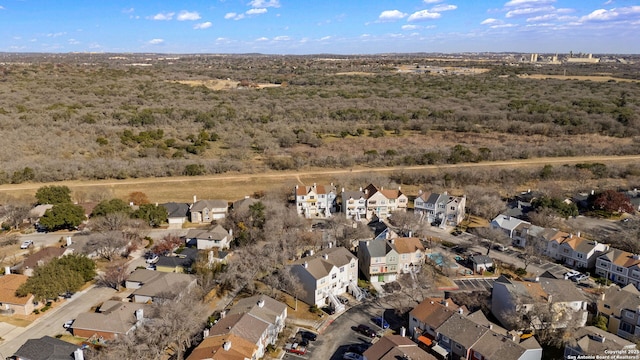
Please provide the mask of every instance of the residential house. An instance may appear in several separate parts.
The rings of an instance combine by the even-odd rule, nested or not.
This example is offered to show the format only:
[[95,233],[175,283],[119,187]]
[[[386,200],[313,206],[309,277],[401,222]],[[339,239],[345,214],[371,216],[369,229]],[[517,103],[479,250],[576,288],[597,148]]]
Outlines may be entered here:
[[619,354],[620,358],[636,358],[638,354],[636,344],[632,342],[593,326],[588,326],[583,328],[579,328],[571,333],[571,339],[565,344],[564,355],[564,359],[595,359],[601,356],[605,356],[610,355],[610,358],[616,358],[615,354]]
[[201,343],[193,350],[186,360],[253,360],[258,359],[257,354],[258,349],[256,345],[245,339],[232,333],[229,333],[216,336],[205,337]]
[[533,337],[523,341],[517,336],[510,334],[504,329],[495,324],[491,323],[480,310],[467,315],[456,312],[451,316],[437,329],[438,335],[437,344],[450,354],[450,359],[525,360],[540,360],[542,356],[542,348]]
[[424,246],[418,237],[398,237],[396,238],[392,238],[391,240],[399,257],[398,266],[398,271],[402,273],[408,273],[419,270],[421,266],[425,263],[426,251]]
[[359,241],[358,252],[358,263],[361,271],[368,280],[374,282],[388,282],[395,281],[399,272],[399,256],[393,244],[393,240],[389,239],[379,239],[377,240],[367,240]]
[[358,273],[358,259],[344,247],[329,247],[311,256],[300,259],[291,264],[291,272],[298,278],[303,288],[303,293],[299,298],[310,305],[316,305],[320,307],[330,303],[338,310],[345,308],[334,296],[342,294],[350,290],[354,295],[358,296],[359,288],[357,287]]
[[181,273],[169,273],[143,269],[137,269],[125,280],[125,288],[134,290],[131,295],[131,297],[135,303],[146,303],[153,302],[154,299],[161,298],[168,292],[177,292],[188,291],[191,287],[195,285],[197,280],[195,276]]
[[557,260],[562,261],[566,266],[578,269],[590,269],[594,268],[597,259],[599,255],[609,250],[609,245],[601,243],[581,237],[579,231],[577,235],[557,233],[555,237],[547,243],[547,250],[550,256]]
[[527,242],[533,238],[537,239],[545,228],[533,225],[528,222],[509,215],[500,214],[490,222],[490,227],[494,229],[501,229],[512,241],[512,245],[523,248],[527,245]]
[[232,203],[231,208],[232,211],[237,212],[244,212],[249,211],[251,206],[261,201],[259,200],[251,197],[247,195],[242,199],[236,201]]
[[17,314],[22,315],[28,315],[32,313],[35,308],[34,305],[34,296],[30,294],[24,297],[19,297],[15,295],[17,289],[28,280],[28,276],[17,274],[6,274],[0,277],[0,314],[7,315]]
[[225,218],[228,210],[228,202],[225,200],[197,200],[196,196],[194,196],[194,202],[189,211],[190,217],[190,221],[193,223],[209,223],[213,221]]
[[598,256],[595,266],[595,274],[599,276],[610,280],[615,283],[623,286],[629,284],[633,284],[636,288],[640,288],[640,255],[627,252],[618,249],[612,248],[608,251]]
[[640,336],[640,292],[634,285],[630,284],[621,288],[616,285],[610,286],[605,292],[601,294],[597,302],[598,313],[608,318],[607,327],[608,331],[621,337],[633,341]]
[[626,191],[625,194],[629,199],[633,207],[636,211],[640,212],[640,192],[636,187],[632,190]]
[[364,358],[368,360],[384,360],[407,359],[436,360],[437,358],[419,347],[416,343],[405,337],[400,335],[386,335],[382,337],[363,353]]
[[408,200],[407,196],[402,193],[399,186],[397,190],[389,189],[385,189],[382,187],[378,188],[372,184],[369,184],[364,190],[365,196],[367,200],[366,205],[367,209],[366,218],[371,218],[373,215],[380,219],[385,219],[391,215],[394,211],[406,211]]
[[167,256],[159,256],[159,258],[155,265],[157,271],[163,272],[184,273],[191,273],[194,266],[197,260],[198,254],[198,249],[194,248],[184,248],[180,253]]
[[336,196],[337,196],[336,188],[332,183],[328,186],[322,185],[318,185],[315,183],[311,186],[302,186],[296,185],[294,191],[296,207],[296,210],[298,214],[307,218],[329,218],[336,212],[337,206]]
[[421,218],[430,224],[436,222],[442,224],[445,217],[446,207],[448,200],[448,195],[446,192],[441,194],[439,193],[423,193],[421,189],[414,201],[414,213],[418,214]]
[[103,340],[111,340],[130,333],[135,330],[136,326],[144,319],[144,309],[147,305],[138,303],[126,302],[112,300],[108,300],[101,305],[97,311],[81,313],[75,319],[70,328],[74,336],[85,338],[97,337]]
[[431,346],[433,341],[437,338],[438,334],[436,329],[440,327],[452,314],[459,311],[466,313],[467,311],[465,307],[461,307],[455,304],[451,299],[437,298],[426,298],[409,312],[409,324],[408,331],[410,335],[415,340],[423,343],[427,346]]
[[189,218],[190,206],[186,203],[182,203],[170,202],[159,205],[166,209],[168,214],[167,218],[169,229],[180,229],[184,226],[182,225],[187,222]]
[[16,360],[84,360],[84,355],[83,350],[76,345],[48,336],[44,336],[38,339],[29,339],[14,353],[12,358]]
[[50,261],[56,258],[60,257],[65,253],[66,249],[61,247],[46,247],[28,256],[18,267],[20,272],[28,276],[32,276],[34,271],[36,267],[45,265]]
[[361,187],[359,191],[346,191],[342,187],[341,198],[341,210],[345,215],[346,219],[351,219],[357,221],[367,218],[367,214],[366,197]]
[[482,274],[483,273],[494,266],[493,260],[489,256],[485,255],[474,255],[469,258],[469,262],[471,266],[473,271],[478,274]]
[[241,314],[248,314],[268,324],[266,332],[266,343],[274,345],[277,342],[279,333],[283,331],[285,326],[285,322],[287,317],[287,305],[266,295],[257,295],[247,298],[241,299],[229,310],[228,315]]
[[187,245],[196,246],[198,250],[205,250],[214,248],[223,249],[228,249],[233,238],[233,234],[232,230],[226,230],[220,225],[216,225],[209,229],[191,229],[186,233]]
[[508,328],[515,328],[515,316],[526,317],[533,328],[538,328],[550,326],[557,328],[563,328],[569,326],[584,326],[587,319],[587,301],[585,295],[574,286],[570,286],[568,280],[541,278],[536,282],[528,282],[512,280],[501,275],[494,283],[492,290],[491,312],[502,325]]

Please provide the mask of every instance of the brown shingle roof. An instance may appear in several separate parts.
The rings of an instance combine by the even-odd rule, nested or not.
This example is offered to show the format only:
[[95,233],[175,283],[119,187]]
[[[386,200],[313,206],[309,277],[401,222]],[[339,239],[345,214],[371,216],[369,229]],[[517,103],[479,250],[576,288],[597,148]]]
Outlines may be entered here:
[[62,256],[66,249],[59,247],[46,247],[31,255],[25,259],[23,263],[23,267],[34,268],[40,264],[44,264],[55,258]]
[[399,254],[414,253],[419,250],[424,251],[425,249],[421,242],[418,238],[412,237],[405,237],[403,238],[398,238],[394,239],[394,243],[396,250]]
[[418,347],[416,343],[405,337],[398,335],[388,335],[383,337],[363,353],[364,357],[369,360],[393,360],[406,358],[405,355],[412,359],[431,360],[436,358]]
[[3,303],[19,305],[26,305],[30,301],[32,301],[32,294],[24,297],[19,297],[15,295],[16,290],[24,283],[27,281],[28,277],[24,275],[16,274],[8,274],[6,275],[0,276],[0,303]]
[[[427,298],[413,309],[409,314],[421,322],[428,325],[432,328],[438,328],[461,307],[457,306],[451,299],[433,298]],[[444,306],[444,302],[448,303],[448,306]]]
[[[188,360],[201,360],[205,359],[220,360],[241,360],[253,358],[253,355],[257,349],[257,346],[242,338],[233,334],[227,334],[223,335],[211,336],[206,338],[195,348],[187,359]],[[230,344],[229,350],[225,350],[223,346],[226,342]]]

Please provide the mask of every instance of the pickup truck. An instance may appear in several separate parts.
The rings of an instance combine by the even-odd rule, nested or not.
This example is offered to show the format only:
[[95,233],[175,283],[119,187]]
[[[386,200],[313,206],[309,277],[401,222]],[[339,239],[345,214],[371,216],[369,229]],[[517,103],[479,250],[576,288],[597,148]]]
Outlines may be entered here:
[[286,352],[295,354],[299,355],[303,355],[306,354],[306,347],[302,346],[297,343],[287,343],[284,348]]

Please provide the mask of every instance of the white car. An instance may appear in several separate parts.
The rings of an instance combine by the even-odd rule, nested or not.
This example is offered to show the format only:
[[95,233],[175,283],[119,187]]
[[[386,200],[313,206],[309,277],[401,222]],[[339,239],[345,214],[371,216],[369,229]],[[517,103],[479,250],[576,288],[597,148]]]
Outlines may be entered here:
[[22,249],[26,249],[34,245],[33,241],[31,240],[27,240],[23,242],[20,247]]
[[68,321],[63,324],[63,328],[68,329],[71,327],[74,321],[75,320],[70,320]]
[[159,259],[158,255],[154,254],[152,254],[146,259],[146,263],[151,264],[155,264]]
[[581,275],[581,273],[575,270],[571,270],[564,274],[564,279],[567,280],[575,276]]

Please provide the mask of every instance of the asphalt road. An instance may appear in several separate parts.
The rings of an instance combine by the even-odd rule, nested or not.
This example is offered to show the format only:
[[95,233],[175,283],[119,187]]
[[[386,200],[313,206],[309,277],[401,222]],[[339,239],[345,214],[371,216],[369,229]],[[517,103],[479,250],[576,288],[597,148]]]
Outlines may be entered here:
[[10,332],[1,336],[5,339],[0,346],[0,354],[6,357],[13,355],[26,340],[40,338],[46,335],[55,337],[55,335],[65,333],[63,325],[66,321],[74,319],[82,312],[87,312],[94,306],[109,299],[117,293],[114,289],[99,287],[91,287],[84,291],[77,293],[63,304],[48,311],[40,318],[24,328],[16,327]]

